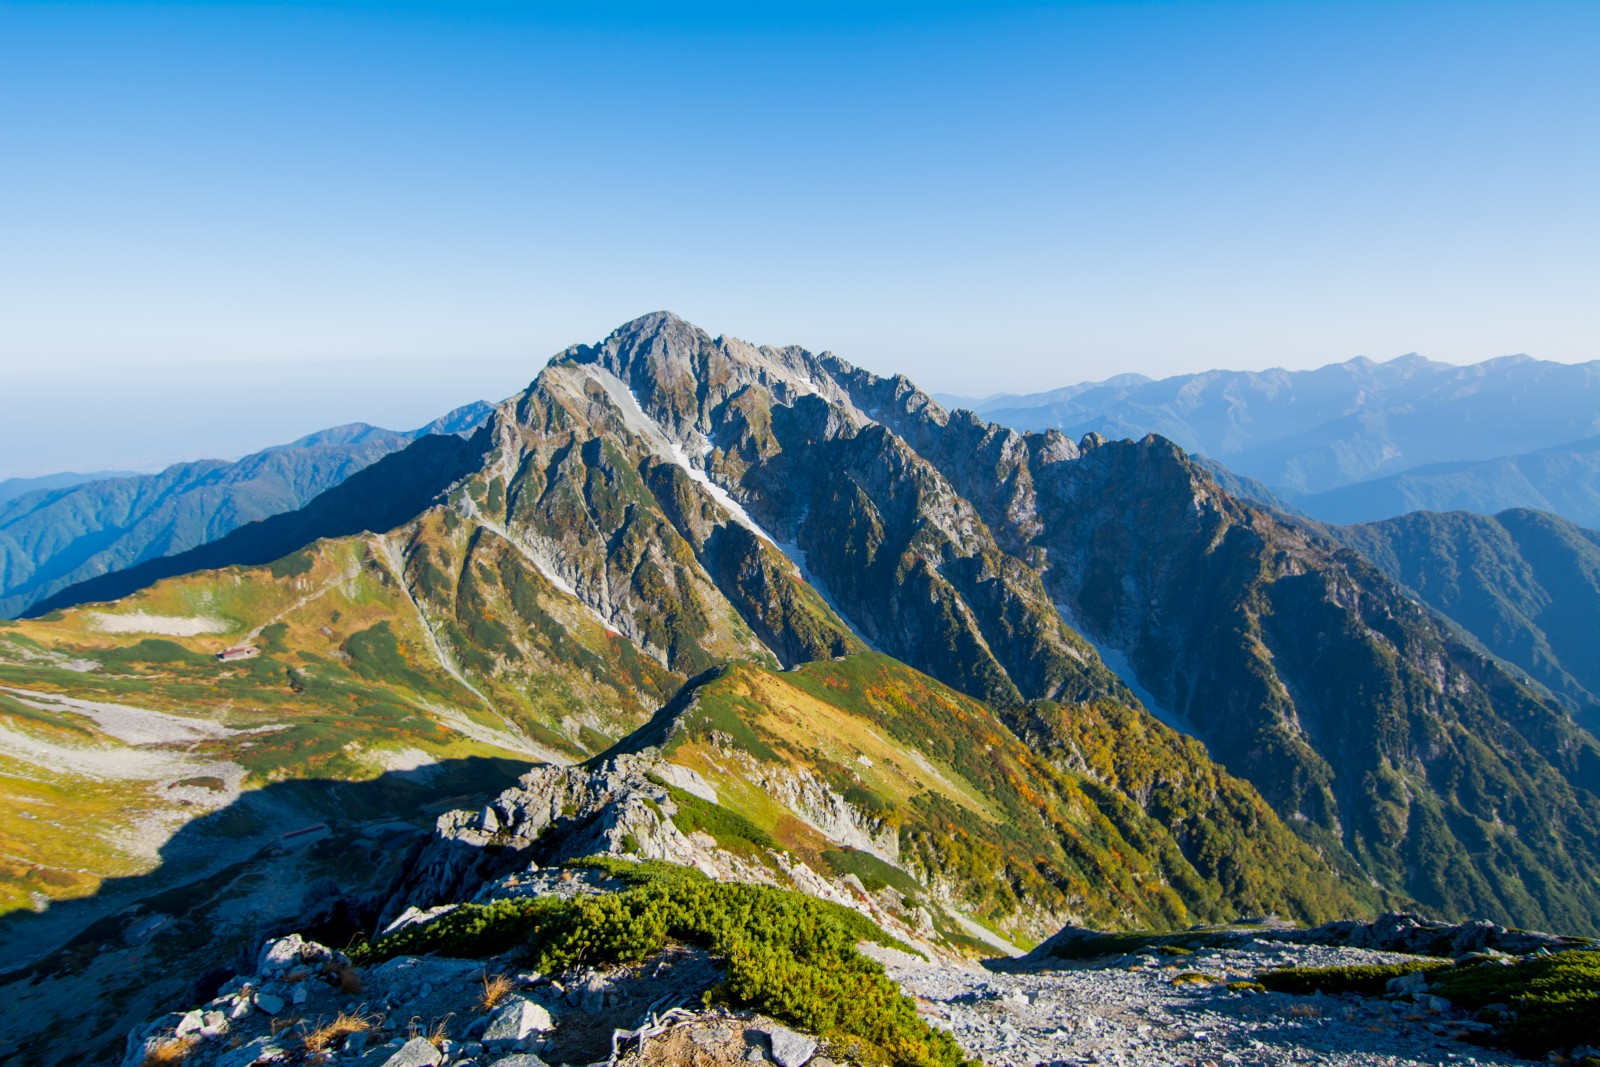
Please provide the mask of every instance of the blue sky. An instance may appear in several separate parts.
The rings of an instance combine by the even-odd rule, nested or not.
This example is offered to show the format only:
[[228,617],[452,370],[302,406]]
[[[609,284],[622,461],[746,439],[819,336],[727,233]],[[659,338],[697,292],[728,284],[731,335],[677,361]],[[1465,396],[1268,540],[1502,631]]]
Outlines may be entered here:
[[196,454],[230,455],[346,420],[413,426],[463,401],[515,392],[554,351],[657,307],[749,340],[829,348],[875,371],[904,371],[930,389],[970,394],[1037,389],[1133,370],[1156,375],[1216,367],[1302,366],[1411,352],[1460,363],[1518,351],[1567,362],[1600,357],[1600,3],[647,4],[32,4],[0,1],[0,477],[67,468],[145,467]]

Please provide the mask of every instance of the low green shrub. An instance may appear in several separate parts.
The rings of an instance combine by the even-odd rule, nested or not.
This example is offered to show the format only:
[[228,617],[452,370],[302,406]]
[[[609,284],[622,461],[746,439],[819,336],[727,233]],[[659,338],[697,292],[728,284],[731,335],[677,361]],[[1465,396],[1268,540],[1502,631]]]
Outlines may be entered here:
[[1600,951],[1574,950],[1522,959],[1508,965],[1485,961],[1458,966],[1435,976],[1430,983],[1431,990],[1465,1008],[1478,1008],[1497,1003],[1505,1003],[1515,1015],[1501,1028],[1505,1041],[1519,1054],[1532,1056],[1585,1044],[1600,1045]]
[[863,956],[856,947],[861,940],[895,943],[865,917],[841,906],[776,887],[712,881],[695,871],[660,862],[634,864],[611,857],[579,861],[621,879],[627,886],[618,892],[567,899],[518,899],[463,905],[426,924],[411,927],[351,951],[356,963],[371,963],[398,955],[434,952],[471,958],[513,952],[534,969],[554,974],[579,964],[638,963],[675,942],[701,945],[726,964],[725,979],[706,994],[708,1002],[755,1010],[858,1050],[857,1058],[908,1067],[958,1067],[966,1062],[953,1038],[929,1028],[879,964]]
[[159,638],[147,638],[125,648],[102,650],[99,654],[100,661],[107,666],[124,666],[130,663],[143,663],[159,665],[180,665],[205,668],[215,667],[216,662],[213,657],[193,651],[173,641]]
[[1186,971],[1175,975],[1172,979],[1172,985],[1177,986],[1196,984],[1210,984],[1222,981],[1217,976],[1198,971]]
[[1379,965],[1359,965],[1311,968],[1287,968],[1264,971],[1256,976],[1256,981],[1271,991],[1294,994],[1311,994],[1319,991],[1328,995],[1347,994],[1378,996],[1386,992],[1388,980],[1419,971],[1434,971],[1451,966],[1451,961],[1442,959],[1420,959],[1395,964]]

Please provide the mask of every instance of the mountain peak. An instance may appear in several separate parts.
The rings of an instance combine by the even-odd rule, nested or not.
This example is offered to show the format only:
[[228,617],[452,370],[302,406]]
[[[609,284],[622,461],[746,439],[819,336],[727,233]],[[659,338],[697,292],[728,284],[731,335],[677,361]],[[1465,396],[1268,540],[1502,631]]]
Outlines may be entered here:
[[662,338],[682,340],[697,336],[708,337],[705,331],[670,311],[658,310],[637,317],[617,327],[606,339],[607,344],[614,342],[635,344],[655,338]]

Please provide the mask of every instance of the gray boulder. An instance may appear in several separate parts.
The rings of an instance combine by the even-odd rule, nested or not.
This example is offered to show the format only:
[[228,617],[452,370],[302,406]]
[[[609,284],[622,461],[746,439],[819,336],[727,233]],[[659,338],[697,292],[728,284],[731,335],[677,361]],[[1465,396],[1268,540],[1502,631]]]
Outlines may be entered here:
[[286,937],[266,941],[258,958],[257,972],[261,977],[269,979],[280,976],[293,969],[309,964],[321,964],[332,960],[335,954],[324,945],[304,940],[299,934],[292,934]]
[[235,1049],[225,1053],[216,1060],[216,1067],[250,1067],[255,1064],[269,1064],[287,1061],[291,1056],[288,1048],[267,1037],[259,1037]]
[[554,1030],[554,1022],[548,1010],[543,1006],[521,997],[512,997],[496,1008],[491,1016],[482,1036],[484,1045],[513,1044],[523,1040],[536,1033]]
[[435,1067],[443,1061],[443,1057],[439,1050],[425,1038],[417,1037],[407,1041],[383,1062],[383,1067]]
[[1420,994],[1427,988],[1428,982],[1427,972],[1421,971],[1414,971],[1407,974],[1389,979],[1386,984],[1386,991],[1392,994],[1415,997]]
[[802,1067],[811,1060],[817,1049],[817,1042],[811,1038],[782,1027],[774,1027],[767,1031],[768,1038],[772,1059],[781,1067]]

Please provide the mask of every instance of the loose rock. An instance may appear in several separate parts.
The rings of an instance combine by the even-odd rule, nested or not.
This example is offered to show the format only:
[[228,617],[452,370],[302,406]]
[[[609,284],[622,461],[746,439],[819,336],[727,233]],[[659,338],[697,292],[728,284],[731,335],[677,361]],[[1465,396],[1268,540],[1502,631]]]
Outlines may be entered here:
[[781,1067],[803,1067],[813,1056],[817,1049],[817,1041],[782,1027],[775,1027],[768,1031],[768,1036],[772,1059]]

